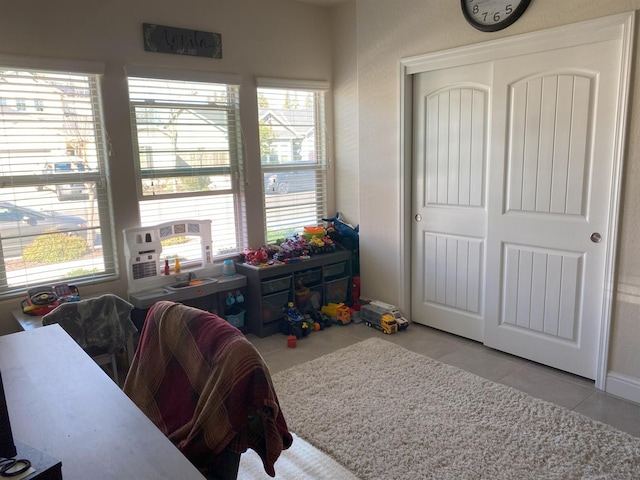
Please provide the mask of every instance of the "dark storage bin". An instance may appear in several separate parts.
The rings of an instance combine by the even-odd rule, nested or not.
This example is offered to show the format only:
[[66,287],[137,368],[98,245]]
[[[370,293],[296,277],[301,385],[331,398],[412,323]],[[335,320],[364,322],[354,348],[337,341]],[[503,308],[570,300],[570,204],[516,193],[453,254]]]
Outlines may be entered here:
[[344,274],[345,270],[346,262],[342,262],[334,264],[328,265],[324,267],[324,275],[325,279],[329,277],[335,277]]
[[262,296],[262,323],[268,323],[283,317],[283,309],[290,300],[289,295],[289,290],[275,294]]
[[349,277],[345,277],[336,280],[325,282],[324,287],[324,304],[333,303],[345,303],[348,297]]
[[311,269],[305,271],[299,272],[295,274],[295,285],[297,289],[302,285],[306,287],[310,287],[322,282],[322,269]]
[[286,277],[282,277],[269,280],[265,280],[261,282],[261,290],[262,294],[268,294],[281,291],[288,290],[291,284],[291,275]]

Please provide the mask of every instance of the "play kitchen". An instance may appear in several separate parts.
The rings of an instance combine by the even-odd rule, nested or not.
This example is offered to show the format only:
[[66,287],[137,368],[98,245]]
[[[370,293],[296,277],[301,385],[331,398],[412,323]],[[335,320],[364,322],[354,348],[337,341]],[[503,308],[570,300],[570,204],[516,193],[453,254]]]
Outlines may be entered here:
[[212,259],[211,240],[211,220],[184,220],[164,223],[146,227],[137,227],[124,230],[125,252],[129,290],[128,291],[129,301],[135,306],[132,316],[134,323],[140,328],[149,307],[159,300],[175,301],[215,313],[226,319],[239,328],[244,328],[244,309],[246,277],[236,273],[233,260],[226,260],[222,263],[215,264]]

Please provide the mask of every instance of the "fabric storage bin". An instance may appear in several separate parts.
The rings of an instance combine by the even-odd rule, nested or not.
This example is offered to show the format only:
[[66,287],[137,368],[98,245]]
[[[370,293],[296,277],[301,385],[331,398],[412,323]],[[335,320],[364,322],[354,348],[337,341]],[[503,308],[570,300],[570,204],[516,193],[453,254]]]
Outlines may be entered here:
[[325,282],[324,287],[324,304],[333,303],[343,303],[347,301],[348,295],[349,277],[347,277]]
[[326,265],[323,270],[325,278],[330,277],[334,277],[338,275],[342,275],[344,273],[345,269],[346,262],[341,262],[336,264]]
[[261,290],[262,294],[268,294],[285,290],[287,290],[290,288],[292,276],[288,276],[284,277],[277,278],[270,280],[263,280],[261,283]]
[[283,317],[283,309],[290,300],[289,295],[289,290],[286,291],[269,295],[262,296],[262,323],[268,323]]

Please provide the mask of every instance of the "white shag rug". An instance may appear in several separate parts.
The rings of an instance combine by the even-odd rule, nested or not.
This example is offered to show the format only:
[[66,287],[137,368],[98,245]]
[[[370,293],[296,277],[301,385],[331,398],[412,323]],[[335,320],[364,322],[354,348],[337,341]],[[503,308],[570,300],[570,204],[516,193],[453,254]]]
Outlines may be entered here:
[[640,479],[640,439],[582,415],[405,349],[385,340],[373,338],[275,374],[273,380],[286,419],[291,431],[326,453],[364,480],[375,479],[456,479],[613,479]]

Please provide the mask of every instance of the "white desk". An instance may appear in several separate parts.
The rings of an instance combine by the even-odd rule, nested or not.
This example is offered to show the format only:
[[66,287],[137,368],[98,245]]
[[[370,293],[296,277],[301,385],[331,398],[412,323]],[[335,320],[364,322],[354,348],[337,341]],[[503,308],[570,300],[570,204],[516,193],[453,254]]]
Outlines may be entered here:
[[58,324],[0,337],[0,365],[14,438],[33,447],[62,462],[63,480],[120,480],[124,479],[203,480],[203,476],[86,354]]
[[26,314],[20,309],[16,309],[11,311],[13,316],[19,324],[22,330],[24,331],[33,330],[31,329],[42,327],[42,316],[34,316]]

